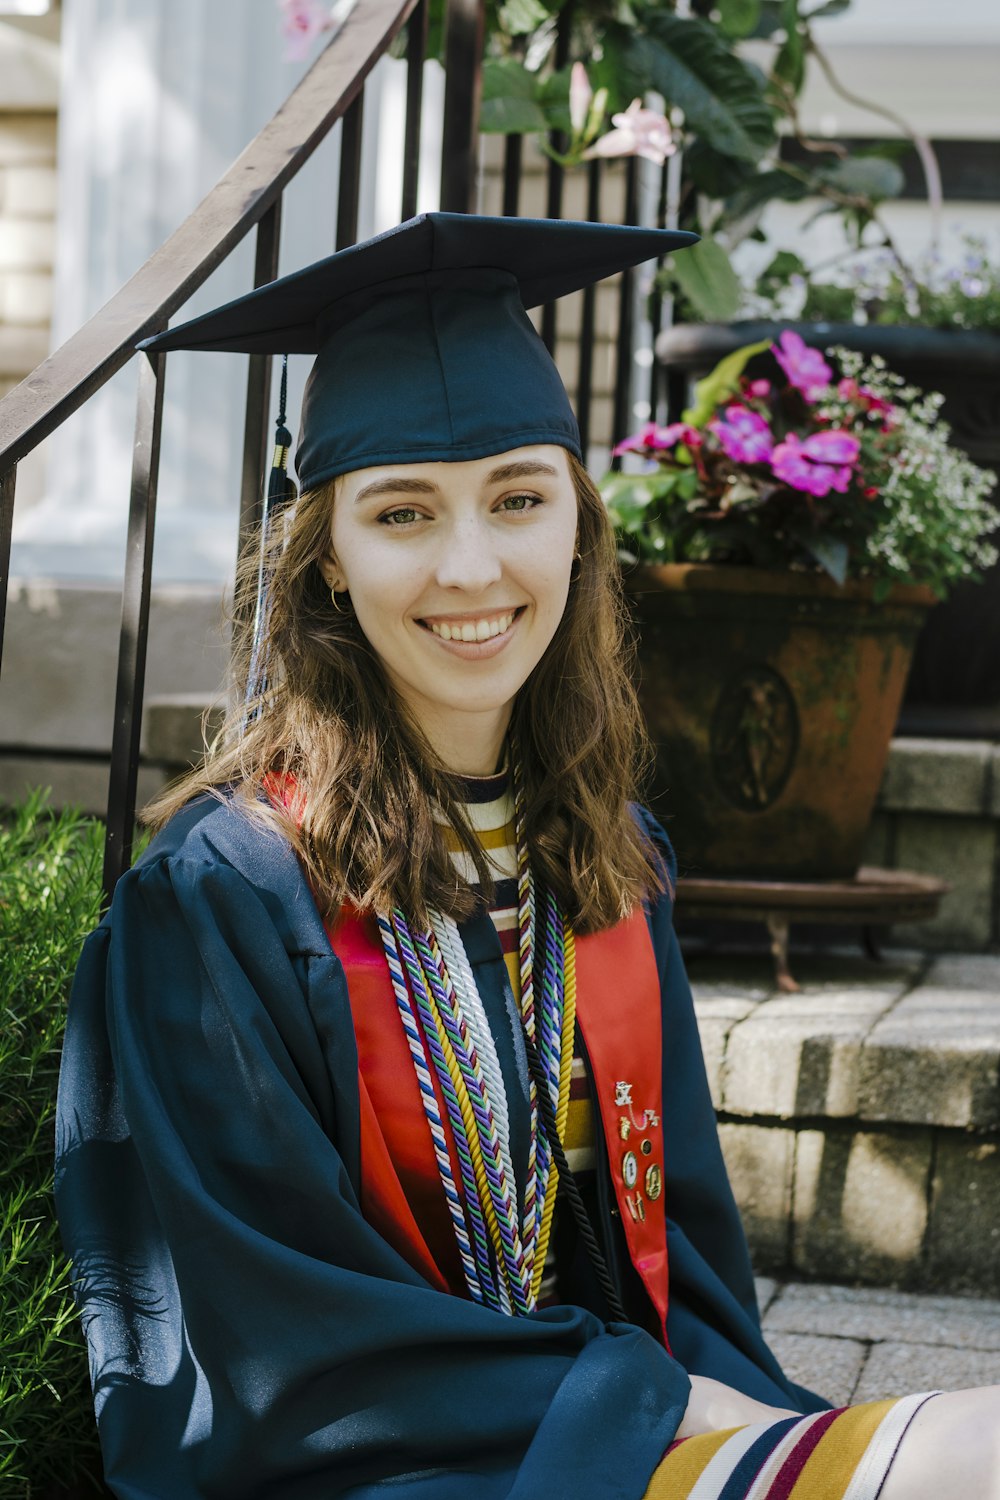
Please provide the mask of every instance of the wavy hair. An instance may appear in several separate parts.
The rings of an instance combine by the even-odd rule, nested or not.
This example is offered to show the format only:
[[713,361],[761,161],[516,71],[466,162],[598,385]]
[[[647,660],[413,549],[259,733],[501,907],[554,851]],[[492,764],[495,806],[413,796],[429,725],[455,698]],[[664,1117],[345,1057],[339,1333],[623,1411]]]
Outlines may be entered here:
[[[473,860],[484,895],[493,895],[492,869],[461,806],[462,784],[442,765],[391,685],[351,610],[335,611],[319,565],[330,546],[330,520],[337,480],[303,495],[263,540],[263,561],[271,580],[264,647],[270,682],[246,726],[243,700],[250,669],[260,554],[248,546],[238,573],[233,622],[233,710],[200,763],[148,804],[143,819],[157,828],[194,797],[205,792],[235,801],[253,822],[282,833],[296,850],[320,910],[329,920],[346,901],[363,910],[398,907],[423,926],[430,907],[462,920],[476,907],[473,888],[457,874],[434,814],[436,804]],[[552,642],[514,701],[510,733],[521,768],[527,837],[534,875],[555,892],[578,933],[614,926],[646,893],[665,889],[661,863],[628,808],[651,759],[632,679],[633,650],[611,528],[602,499],[581,465],[569,455],[578,502],[579,570]],[[295,788],[288,807],[268,793],[275,785]]]

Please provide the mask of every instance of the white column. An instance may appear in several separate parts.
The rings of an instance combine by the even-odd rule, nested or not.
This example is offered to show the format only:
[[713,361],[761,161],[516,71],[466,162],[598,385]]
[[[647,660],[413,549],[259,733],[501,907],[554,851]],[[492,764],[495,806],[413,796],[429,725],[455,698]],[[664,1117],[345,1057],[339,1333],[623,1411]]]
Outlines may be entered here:
[[[283,62],[275,0],[64,0],[63,77],[60,112],[58,237],[53,347],[57,346],[102,306],[197,204],[283,100],[307,65]],[[158,581],[225,580],[233,570],[247,361],[243,356],[179,353],[169,356],[155,566]],[[44,498],[16,516],[13,572],[22,576],[117,579],[122,572],[136,381],[135,364],[126,368],[51,439]],[[318,150],[286,194],[280,270],[284,272],[325,256],[334,246],[339,129]],[[363,237],[399,220],[399,192],[391,204],[378,167],[380,123],[385,116],[395,140],[383,129],[383,160],[399,159],[402,147],[401,93],[405,64],[381,64],[367,85],[359,235]],[[192,316],[251,288],[252,234],[177,316]],[[295,370],[293,413],[305,371]],[[423,208],[432,173],[424,170]]]

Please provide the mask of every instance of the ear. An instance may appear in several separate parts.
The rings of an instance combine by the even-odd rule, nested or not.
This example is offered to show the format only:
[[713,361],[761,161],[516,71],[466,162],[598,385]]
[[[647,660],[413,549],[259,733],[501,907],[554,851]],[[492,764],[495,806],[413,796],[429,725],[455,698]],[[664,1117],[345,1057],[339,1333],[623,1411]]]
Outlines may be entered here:
[[342,583],[339,566],[334,555],[331,551],[318,560],[318,565],[327,587],[331,589]]

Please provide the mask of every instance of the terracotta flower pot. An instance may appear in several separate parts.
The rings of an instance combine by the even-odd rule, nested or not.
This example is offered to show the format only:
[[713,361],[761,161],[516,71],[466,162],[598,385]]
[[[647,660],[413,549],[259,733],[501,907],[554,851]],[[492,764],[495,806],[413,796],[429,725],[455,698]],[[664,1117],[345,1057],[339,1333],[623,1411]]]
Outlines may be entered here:
[[901,700],[914,643],[934,596],[925,588],[897,587],[885,602],[874,603],[871,584],[855,581],[839,587],[828,579],[811,575],[695,564],[637,567],[627,574],[626,586],[639,634],[640,699],[658,755],[651,802],[671,833],[683,873],[784,878],[849,878],[856,872]]

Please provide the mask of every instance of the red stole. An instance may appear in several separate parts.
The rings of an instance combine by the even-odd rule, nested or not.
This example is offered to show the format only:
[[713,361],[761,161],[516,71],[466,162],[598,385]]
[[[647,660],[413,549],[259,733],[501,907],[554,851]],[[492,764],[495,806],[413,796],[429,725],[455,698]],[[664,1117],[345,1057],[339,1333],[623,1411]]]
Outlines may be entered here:
[[[668,1285],[663,1170],[660,988],[656,962],[642,909],[614,928],[576,940],[577,1014],[593,1074],[593,1084],[607,1145],[612,1181],[631,1259],[655,1310],[665,1344]],[[375,920],[346,907],[328,934],[345,970],[358,1048],[361,1143],[362,1208],[367,1219],[398,1252],[439,1290],[463,1291],[464,1283],[416,1079]],[[453,1173],[458,1181],[457,1164],[452,1150]]]

